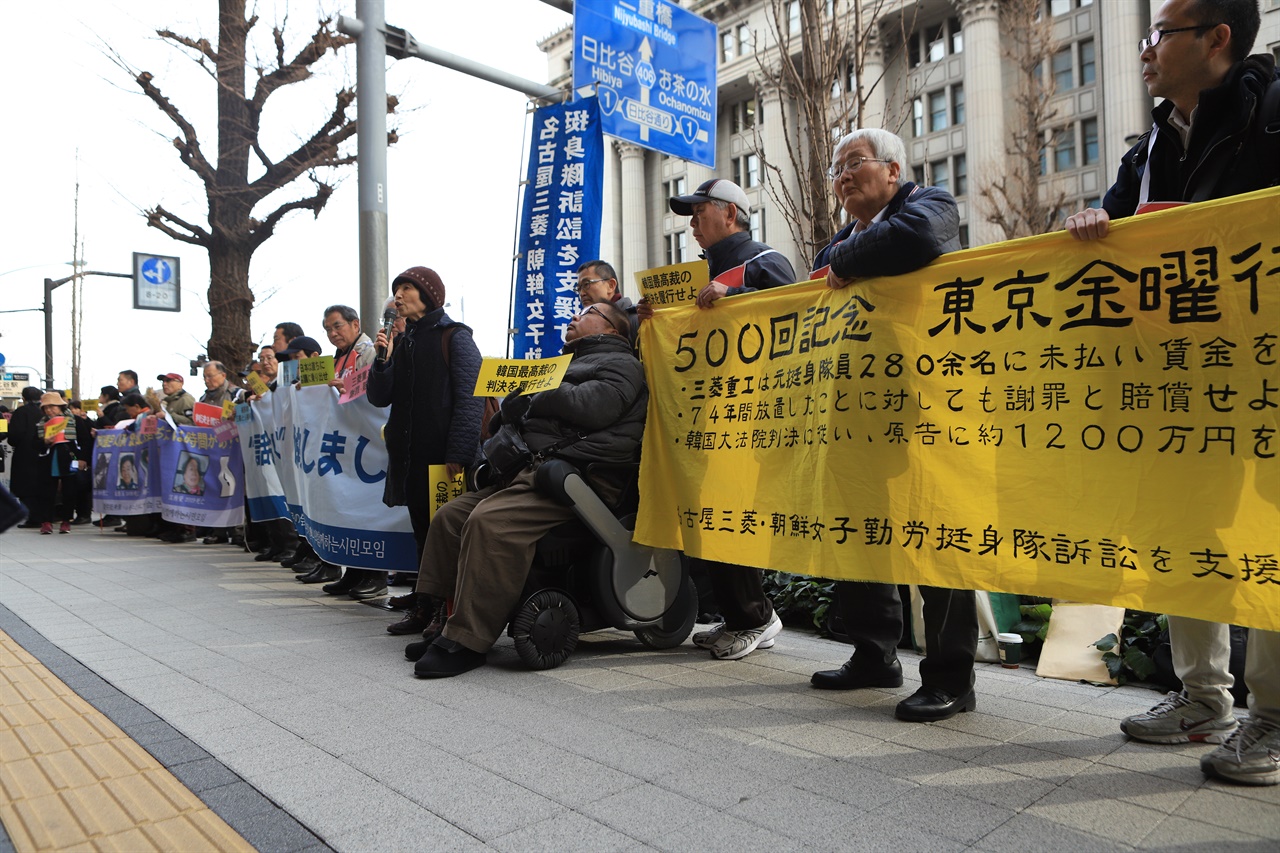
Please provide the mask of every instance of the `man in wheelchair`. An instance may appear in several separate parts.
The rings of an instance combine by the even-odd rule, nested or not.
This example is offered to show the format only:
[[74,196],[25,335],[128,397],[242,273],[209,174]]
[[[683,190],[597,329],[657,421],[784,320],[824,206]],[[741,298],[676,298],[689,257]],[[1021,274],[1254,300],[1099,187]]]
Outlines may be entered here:
[[[519,600],[541,536],[574,516],[573,508],[536,489],[536,471],[545,459],[560,458],[583,468],[589,463],[626,463],[638,459],[648,397],[643,371],[629,344],[627,314],[610,304],[595,304],[573,319],[566,331],[564,352],[573,358],[558,388],[526,396],[508,396],[490,427],[527,446],[533,460],[502,473],[511,478],[459,496],[438,511],[427,533],[416,592],[453,601],[453,610],[440,635],[429,644],[415,666],[415,675],[431,678],[451,677],[481,666]],[[608,503],[617,496],[623,484],[606,464],[589,485]],[[486,456],[494,454],[492,443],[486,445]]]

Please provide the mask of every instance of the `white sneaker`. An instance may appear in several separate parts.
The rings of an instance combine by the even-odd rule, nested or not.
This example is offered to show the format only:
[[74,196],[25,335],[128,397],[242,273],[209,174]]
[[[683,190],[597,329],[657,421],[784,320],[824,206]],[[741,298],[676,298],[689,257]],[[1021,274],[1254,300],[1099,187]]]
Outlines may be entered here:
[[1249,785],[1280,785],[1280,725],[1260,719],[1250,717],[1220,746],[1200,759],[1201,770],[1207,775],[1237,783]]
[[773,646],[775,637],[782,631],[782,623],[775,610],[767,624],[756,628],[737,631],[722,630],[721,636],[711,648],[712,655],[721,660],[734,660],[741,659],[757,649],[769,648]]
[[[710,630],[694,633],[691,638],[694,645],[700,648],[711,650],[719,642],[726,631],[723,622]],[[770,649],[774,644],[774,639],[770,638],[759,642],[755,648],[759,649]]]
[[1121,730],[1131,738],[1151,743],[1168,744],[1193,742],[1222,744],[1236,730],[1238,723],[1232,714],[1221,717],[1205,703],[1192,699],[1183,691],[1170,693],[1158,704],[1146,712],[1127,717],[1120,724]]

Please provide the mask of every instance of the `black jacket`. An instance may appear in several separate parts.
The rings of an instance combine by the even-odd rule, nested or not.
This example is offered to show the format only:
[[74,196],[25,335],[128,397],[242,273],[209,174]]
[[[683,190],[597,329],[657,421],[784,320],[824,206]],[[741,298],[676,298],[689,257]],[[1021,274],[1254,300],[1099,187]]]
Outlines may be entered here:
[[39,458],[44,448],[43,441],[37,432],[37,425],[43,416],[42,410],[38,403],[25,403],[13,412],[8,427],[7,441],[14,449],[12,460],[10,487],[13,493],[24,500],[31,494],[40,471]]
[[1152,171],[1148,201],[1198,201],[1231,196],[1280,184],[1280,134],[1280,115],[1261,117],[1266,124],[1278,123],[1269,146],[1259,127],[1259,115],[1268,86],[1279,78],[1272,56],[1261,54],[1248,57],[1233,67],[1220,87],[1201,92],[1187,147],[1183,148],[1179,132],[1168,122],[1175,105],[1166,99],[1151,112],[1158,132],[1148,163],[1149,129],[1123,157],[1115,183],[1106,194],[1102,206],[1113,219],[1133,215],[1138,204],[1142,175],[1149,167]]
[[[484,399],[473,394],[482,359],[468,326],[451,321],[441,308],[412,323],[407,323],[405,332],[395,340],[391,358],[381,363],[373,362],[365,395],[374,406],[391,406],[385,433],[389,462],[383,500],[387,506],[407,505],[411,494],[430,496],[429,465],[450,463],[472,465],[477,454]],[[443,347],[444,330],[453,327],[449,343],[449,362],[446,369]]]
[[108,402],[100,411],[95,424],[96,428],[101,429],[106,429],[113,428],[121,421],[127,419],[128,416],[119,400],[114,400]]
[[730,286],[727,296],[795,283],[797,279],[791,264],[785,256],[762,243],[752,240],[748,232],[736,232],[707,248],[702,255],[708,262],[710,279],[715,279],[737,267],[744,266],[741,286]]
[[884,218],[863,231],[854,239],[849,239],[856,222],[852,222],[834,236],[831,243],[820,251],[812,266],[815,271],[829,264],[836,275],[844,279],[904,274],[921,268],[942,254],[960,249],[958,208],[955,199],[945,190],[908,183],[903,184],[888,205]]

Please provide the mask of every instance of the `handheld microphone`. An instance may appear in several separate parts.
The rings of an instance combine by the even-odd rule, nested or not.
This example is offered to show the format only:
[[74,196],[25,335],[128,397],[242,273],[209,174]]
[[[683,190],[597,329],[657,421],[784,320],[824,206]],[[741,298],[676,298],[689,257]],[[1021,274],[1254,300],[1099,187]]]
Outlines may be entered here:
[[[398,316],[397,311],[392,304],[385,309],[383,316],[383,332],[389,343],[391,336],[392,328]],[[387,348],[379,345],[376,349],[376,360],[379,364],[385,362],[387,355]]]

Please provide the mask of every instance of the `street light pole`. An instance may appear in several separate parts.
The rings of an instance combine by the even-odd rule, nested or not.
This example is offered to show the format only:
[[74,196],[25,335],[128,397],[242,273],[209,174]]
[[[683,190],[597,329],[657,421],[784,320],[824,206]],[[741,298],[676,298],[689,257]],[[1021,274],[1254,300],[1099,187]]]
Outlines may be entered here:
[[116,273],[96,271],[78,271],[69,276],[56,280],[48,278],[44,278],[44,301],[43,305],[44,321],[45,355],[45,373],[44,378],[46,391],[54,391],[53,362],[53,319],[52,298],[53,290],[67,283],[86,276],[100,276],[126,278],[133,278],[131,273]]

